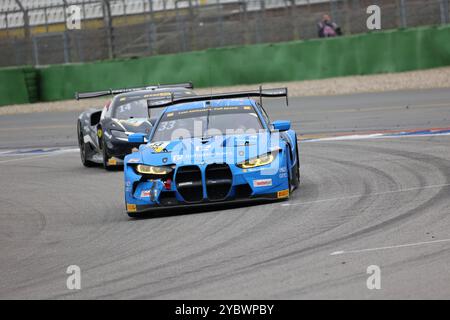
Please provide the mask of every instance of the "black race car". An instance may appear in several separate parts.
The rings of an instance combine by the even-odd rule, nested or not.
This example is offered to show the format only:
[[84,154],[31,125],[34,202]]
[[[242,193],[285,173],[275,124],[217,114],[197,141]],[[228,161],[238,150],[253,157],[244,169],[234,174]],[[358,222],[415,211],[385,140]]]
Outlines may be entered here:
[[79,117],[77,123],[77,130],[81,159],[84,166],[89,167],[99,164],[103,164],[104,168],[108,170],[123,164],[124,157],[131,152],[133,148],[140,145],[128,142],[128,135],[135,133],[150,133],[151,129],[159,114],[158,110],[148,111],[148,100],[163,100],[194,96],[192,83],[149,86],[141,88],[132,88],[83,93],[76,93],[76,100],[94,98],[109,95],[115,95],[102,109],[91,109],[82,113]]

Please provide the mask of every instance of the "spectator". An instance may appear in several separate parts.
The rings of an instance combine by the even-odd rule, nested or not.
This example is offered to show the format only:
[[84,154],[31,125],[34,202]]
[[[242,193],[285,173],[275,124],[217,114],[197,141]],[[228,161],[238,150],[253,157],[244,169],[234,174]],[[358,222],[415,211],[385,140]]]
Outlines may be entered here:
[[328,14],[324,14],[322,18],[322,21],[318,23],[318,33],[320,38],[329,37],[333,37],[342,35],[341,29],[340,28],[336,23],[332,21],[330,16]]

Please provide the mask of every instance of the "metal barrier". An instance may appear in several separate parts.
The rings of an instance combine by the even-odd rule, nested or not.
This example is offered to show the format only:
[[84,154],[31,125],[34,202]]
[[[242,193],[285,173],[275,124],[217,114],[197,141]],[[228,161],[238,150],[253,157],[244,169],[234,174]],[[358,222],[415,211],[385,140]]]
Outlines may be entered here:
[[[449,23],[449,0],[251,0],[3,0],[0,9],[0,66],[27,65],[41,65],[92,61],[108,59],[137,57],[199,50],[226,46],[278,42],[314,38],[318,37],[317,24],[324,13],[329,13],[345,34],[367,33],[366,21],[367,17],[366,8],[373,3],[381,7],[382,30]],[[69,22],[78,19],[72,13],[73,6],[79,9],[80,29],[72,29]]]

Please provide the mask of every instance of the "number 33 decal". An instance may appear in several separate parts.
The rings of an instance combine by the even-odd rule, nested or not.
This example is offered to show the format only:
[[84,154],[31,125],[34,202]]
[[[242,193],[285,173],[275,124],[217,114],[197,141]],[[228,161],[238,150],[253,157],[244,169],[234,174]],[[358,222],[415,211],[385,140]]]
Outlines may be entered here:
[[164,121],[166,122],[161,122],[160,127],[159,125],[158,131],[163,131],[173,129],[174,125],[175,125],[175,121]]

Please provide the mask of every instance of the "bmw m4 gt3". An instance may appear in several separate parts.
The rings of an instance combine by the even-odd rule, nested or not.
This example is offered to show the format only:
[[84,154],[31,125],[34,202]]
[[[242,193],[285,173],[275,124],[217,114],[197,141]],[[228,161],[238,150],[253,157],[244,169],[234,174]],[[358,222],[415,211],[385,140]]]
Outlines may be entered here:
[[[167,207],[192,206],[239,201],[284,199],[288,198],[293,190],[298,187],[300,178],[297,139],[295,131],[291,129],[289,121],[270,121],[262,106],[262,97],[287,97],[287,88],[202,96],[188,97],[163,101],[148,101],[149,108],[165,106],[164,110],[149,135],[142,132],[128,136],[130,143],[141,144],[138,150],[126,156],[124,162],[125,201],[127,213],[132,217],[140,216],[145,212]],[[259,103],[250,97],[260,97]]]

